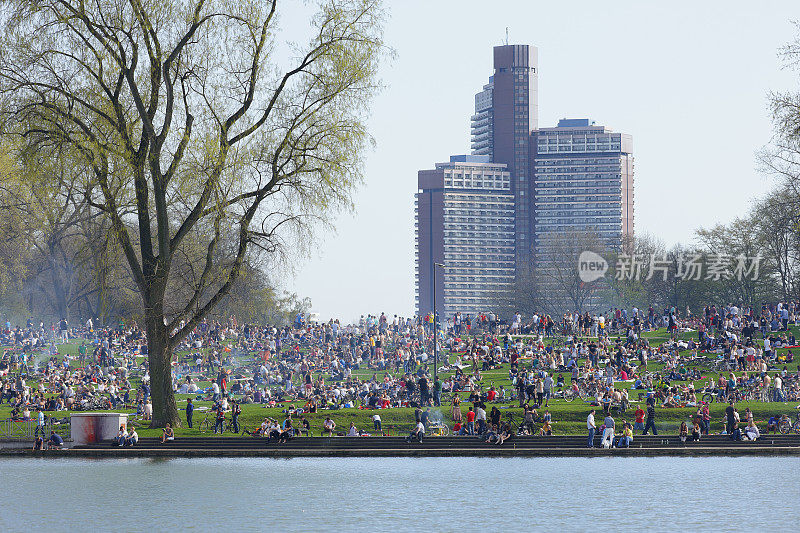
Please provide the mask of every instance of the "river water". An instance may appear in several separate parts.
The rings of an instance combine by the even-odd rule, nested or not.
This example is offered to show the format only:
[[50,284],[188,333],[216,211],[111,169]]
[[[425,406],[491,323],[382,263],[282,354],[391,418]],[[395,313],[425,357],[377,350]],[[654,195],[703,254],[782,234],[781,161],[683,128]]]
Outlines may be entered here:
[[635,531],[649,529],[660,531],[730,531],[759,530],[782,524],[793,530],[800,522],[800,459],[794,458],[605,458],[368,458],[100,460],[70,459],[0,459],[0,531],[141,531],[220,530],[299,531],[322,530],[349,531],[496,531],[528,529],[556,531]]

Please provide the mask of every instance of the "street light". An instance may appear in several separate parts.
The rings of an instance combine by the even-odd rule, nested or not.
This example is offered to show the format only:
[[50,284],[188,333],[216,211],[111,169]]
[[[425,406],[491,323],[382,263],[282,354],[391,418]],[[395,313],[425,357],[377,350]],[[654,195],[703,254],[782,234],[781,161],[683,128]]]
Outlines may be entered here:
[[[433,330],[434,356],[434,383],[438,380],[438,324],[436,302],[436,273],[435,268],[432,268],[433,280],[433,320],[434,326]],[[439,267],[443,269],[445,268],[445,264],[433,262],[433,267]]]

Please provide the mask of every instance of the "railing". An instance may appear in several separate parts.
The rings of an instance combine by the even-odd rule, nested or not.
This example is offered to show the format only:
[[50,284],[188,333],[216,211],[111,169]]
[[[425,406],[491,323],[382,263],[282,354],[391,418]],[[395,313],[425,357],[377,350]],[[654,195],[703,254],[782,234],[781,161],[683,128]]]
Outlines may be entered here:
[[[38,423],[36,420],[16,420],[10,419],[0,420],[0,440],[25,441],[34,440],[36,436]],[[65,423],[60,419],[55,419],[51,418],[46,421],[44,426],[38,432],[46,440],[52,431],[66,439],[70,437],[71,429],[69,418]]]

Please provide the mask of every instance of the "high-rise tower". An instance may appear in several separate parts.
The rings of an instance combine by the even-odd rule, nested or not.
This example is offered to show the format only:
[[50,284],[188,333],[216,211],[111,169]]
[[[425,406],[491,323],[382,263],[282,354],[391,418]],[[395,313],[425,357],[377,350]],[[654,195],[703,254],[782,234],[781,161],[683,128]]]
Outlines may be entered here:
[[506,45],[494,47],[494,72],[491,79],[492,91],[492,161],[506,165],[512,177],[512,191],[515,197],[516,226],[515,231],[515,254],[518,271],[524,269],[530,264],[533,226],[532,221],[533,193],[529,170],[530,130],[538,127],[537,80],[537,70],[538,52],[536,48],[525,45]]

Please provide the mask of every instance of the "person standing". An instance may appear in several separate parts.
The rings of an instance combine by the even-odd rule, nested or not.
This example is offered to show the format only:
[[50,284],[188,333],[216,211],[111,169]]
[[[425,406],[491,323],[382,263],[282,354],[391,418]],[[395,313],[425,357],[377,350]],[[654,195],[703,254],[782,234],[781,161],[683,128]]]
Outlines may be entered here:
[[594,416],[595,414],[595,410],[591,410],[587,418],[588,440],[588,447],[593,449],[594,445],[594,437],[596,432],[596,428]]
[[462,418],[461,410],[460,405],[461,400],[457,393],[454,393],[452,403],[452,417],[455,422],[461,422]]
[[602,438],[601,443],[604,448],[611,448],[614,444],[614,440],[615,434],[614,430],[615,426],[615,422],[613,418],[609,413],[604,420],[604,429]]
[[239,417],[241,413],[241,408],[238,402],[232,400],[231,413],[232,420],[231,421],[231,426],[232,432],[238,434],[240,430],[239,421]]
[[193,417],[194,406],[191,398],[187,398],[187,405],[185,411],[186,411],[187,423],[189,428],[193,427],[192,417]]
[[34,436],[38,436],[40,432],[42,437],[46,436],[45,431],[45,417],[44,413],[41,409],[37,409],[38,413],[37,418],[37,425],[35,429]]
[[545,407],[548,407],[550,396],[551,398],[553,388],[553,384],[554,384],[552,376],[545,372],[545,378],[543,383],[544,391],[544,397],[545,401],[544,403]]
[[221,404],[217,403],[215,407],[216,413],[216,418],[215,422],[214,433],[216,434],[218,429],[221,435],[224,431],[224,410]]
[[474,423],[475,419],[475,414],[474,410],[472,406],[470,406],[466,416],[467,420],[467,431],[469,435],[475,435]]
[[708,436],[710,429],[710,423],[711,417],[708,402],[703,402],[700,412],[701,424],[702,422],[701,430],[704,435]]
[[637,410],[635,411],[634,418],[634,424],[633,429],[640,430],[644,430],[644,425],[645,411],[640,407],[642,406],[637,406]]
[[434,406],[441,407],[441,401],[442,383],[438,375],[434,383],[433,395],[434,397]]
[[726,431],[729,436],[732,440],[733,436],[734,427],[736,423],[735,416],[735,404],[733,399],[731,399],[725,411],[726,415]]
[[481,435],[486,432],[487,428],[487,418],[485,409],[483,404],[481,402],[476,404],[475,419],[478,425],[477,433]]

